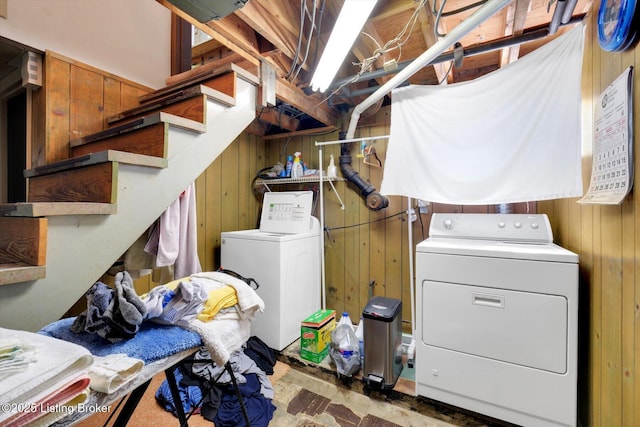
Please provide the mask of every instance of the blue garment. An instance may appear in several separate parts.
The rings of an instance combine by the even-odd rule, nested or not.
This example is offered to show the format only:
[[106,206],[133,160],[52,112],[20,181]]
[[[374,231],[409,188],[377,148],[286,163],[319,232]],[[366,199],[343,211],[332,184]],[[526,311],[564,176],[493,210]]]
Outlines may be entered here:
[[[251,427],[267,427],[276,408],[271,401],[260,393],[261,385],[259,378],[256,374],[245,374],[246,380],[246,384],[238,384],[249,419]],[[229,385],[223,386],[227,388],[222,395],[220,406],[213,420],[216,427],[241,427],[246,426],[241,407],[234,390],[233,385]]]
[[[174,373],[175,377],[181,399],[182,406],[185,414],[189,414],[193,409],[198,407],[202,400],[202,392],[199,386],[195,385],[186,386],[182,384],[183,374],[180,368],[175,368]],[[176,406],[167,380],[165,379],[156,392],[155,397],[158,402],[168,411],[177,416]]]

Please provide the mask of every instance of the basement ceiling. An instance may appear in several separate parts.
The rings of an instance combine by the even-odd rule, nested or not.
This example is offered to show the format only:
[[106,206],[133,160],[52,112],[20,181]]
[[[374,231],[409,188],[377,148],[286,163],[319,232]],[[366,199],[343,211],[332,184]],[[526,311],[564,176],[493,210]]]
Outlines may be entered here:
[[[475,12],[485,2],[473,0],[379,0],[333,84],[326,93],[313,93],[309,87],[312,75],[344,0],[293,0],[287,1],[251,0],[223,18],[201,23],[166,0],[156,0],[212,38],[192,48],[192,66],[234,63],[259,75],[263,62],[275,71],[277,105],[259,110],[254,132],[265,134],[319,131],[339,127],[341,117],[401,69]],[[572,0],[512,0],[509,4],[463,37],[455,55],[462,57],[454,63],[453,47],[446,51],[433,63],[422,68],[403,84],[427,85],[450,84],[472,80],[503,67],[552,40],[579,23],[592,6],[592,0],[578,0],[572,8]],[[567,5],[573,13],[566,14],[566,24],[550,25],[557,4]],[[380,108],[380,103],[370,108]]]

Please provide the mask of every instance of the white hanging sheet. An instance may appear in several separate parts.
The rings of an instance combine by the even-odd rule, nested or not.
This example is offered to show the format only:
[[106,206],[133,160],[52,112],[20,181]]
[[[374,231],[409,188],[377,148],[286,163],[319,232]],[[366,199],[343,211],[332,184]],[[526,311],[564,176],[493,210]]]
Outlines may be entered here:
[[394,90],[392,94],[391,130],[381,189],[381,194],[406,196],[439,203],[472,205],[509,203],[582,196],[580,138],[581,77],[584,33],[584,26],[580,25],[504,68],[472,81],[444,86],[410,86]]

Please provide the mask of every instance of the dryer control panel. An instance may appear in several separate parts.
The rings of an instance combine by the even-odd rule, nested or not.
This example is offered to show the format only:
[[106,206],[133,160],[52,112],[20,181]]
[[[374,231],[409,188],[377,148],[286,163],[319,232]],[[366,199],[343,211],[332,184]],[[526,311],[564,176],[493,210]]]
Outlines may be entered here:
[[546,214],[480,214],[470,213],[466,214],[434,213],[431,219],[429,237],[434,238],[455,238],[506,241],[541,243],[553,243],[553,238],[552,230]]

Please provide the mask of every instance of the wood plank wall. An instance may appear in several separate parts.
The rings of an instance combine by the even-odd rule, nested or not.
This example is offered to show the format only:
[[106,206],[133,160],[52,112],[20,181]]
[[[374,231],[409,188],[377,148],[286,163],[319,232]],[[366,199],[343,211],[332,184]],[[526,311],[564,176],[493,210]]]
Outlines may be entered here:
[[31,167],[38,166],[69,158],[69,141],[102,130],[106,128],[106,118],[114,114],[138,105],[138,97],[151,91],[149,88],[47,50],[44,61],[44,88],[34,92],[34,135],[32,145]]
[[[580,255],[580,307],[581,313],[579,358],[580,362],[579,409],[582,425],[610,427],[621,426],[640,426],[640,199],[634,194],[640,183],[638,155],[634,154],[633,160],[636,171],[632,191],[619,206],[579,206],[574,199],[539,203],[539,210],[549,215],[557,242]],[[599,47],[596,22],[599,2],[595,2],[587,20],[582,80],[583,94],[583,133],[589,155],[583,157],[583,183],[586,191],[591,175],[591,143],[593,136],[593,119],[594,103],[603,90],[629,66],[634,66],[634,113],[633,120],[635,151],[639,140],[640,107],[640,47],[636,46],[622,53],[605,52]]]

